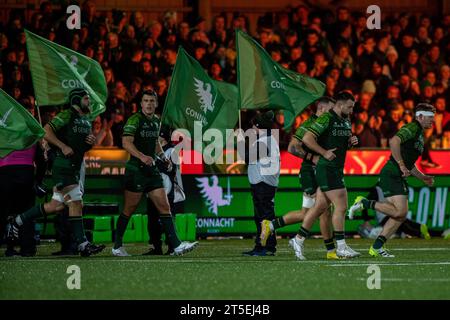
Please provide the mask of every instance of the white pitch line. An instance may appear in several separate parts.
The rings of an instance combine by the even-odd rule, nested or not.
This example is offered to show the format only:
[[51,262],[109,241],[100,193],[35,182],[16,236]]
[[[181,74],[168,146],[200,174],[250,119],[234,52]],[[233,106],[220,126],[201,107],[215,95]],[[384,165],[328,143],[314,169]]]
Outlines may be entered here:
[[[381,278],[382,283],[383,282],[387,281],[388,282],[433,282],[450,282],[450,279],[448,278],[413,278],[415,279],[408,278]],[[356,278],[356,280],[363,281],[367,281],[367,278]]]
[[330,264],[328,265],[332,267],[336,267],[361,266],[377,265],[380,266],[414,266],[435,265],[450,265],[450,261],[446,262],[421,262],[401,263],[379,263],[375,261],[371,263],[363,262],[365,263],[353,263],[355,262],[349,263],[334,264]]
[[[378,261],[368,262],[362,262],[360,263],[352,261],[344,260],[339,263],[330,263],[330,261],[324,260],[312,260],[300,261],[294,259],[290,260],[270,260],[270,262],[305,264],[312,264],[324,266],[337,267],[366,266],[373,265],[375,264],[381,266],[412,266],[435,265],[450,265],[450,261],[436,262],[431,262],[415,261],[400,263],[393,263],[385,262],[379,263]],[[263,259],[254,260],[249,257],[247,258],[243,258],[236,260],[232,258],[226,260],[218,259],[213,260],[209,259],[196,258],[192,259],[176,259],[162,260],[144,259],[146,260],[138,259],[119,259],[115,258],[107,259],[94,259],[84,260],[87,262],[106,262],[119,263],[123,262],[140,263],[145,263],[149,264],[156,263],[197,263],[228,263],[232,264],[245,263],[258,263],[267,262]],[[63,259],[59,258],[49,259],[22,259],[10,259],[0,260],[0,263],[3,262],[9,263],[14,262],[32,262],[30,263],[41,262],[71,263],[75,259]]]

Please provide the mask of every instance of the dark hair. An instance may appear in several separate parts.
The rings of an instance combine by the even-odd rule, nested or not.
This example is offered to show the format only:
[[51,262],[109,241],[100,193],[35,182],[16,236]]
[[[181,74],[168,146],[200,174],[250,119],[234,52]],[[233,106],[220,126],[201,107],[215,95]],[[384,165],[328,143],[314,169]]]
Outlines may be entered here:
[[336,100],[333,98],[328,96],[324,96],[319,98],[315,101],[315,105],[318,106],[320,104],[336,103]]
[[435,107],[433,105],[426,103],[419,103],[415,108],[415,112],[422,111],[429,111],[435,113],[436,111]]
[[151,90],[144,90],[141,95],[140,101],[142,101],[144,95],[148,95],[153,96],[157,98],[158,98],[158,96],[156,92],[157,91]]
[[254,125],[260,129],[271,129],[273,124],[274,118],[274,112],[270,110],[269,111],[257,114],[253,120],[252,122]]
[[162,125],[160,129],[160,131],[159,136],[169,142],[171,141],[171,137],[172,131],[170,127],[166,125]]
[[346,91],[342,91],[338,93],[337,93],[335,97],[336,101],[336,102],[341,101],[346,101],[348,100],[355,101],[355,97],[350,93]]
[[69,103],[71,106],[76,105],[76,106],[80,106],[81,100],[84,96],[88,95],[88,92],[83,88],[75,88],[71,90],[69,94]]

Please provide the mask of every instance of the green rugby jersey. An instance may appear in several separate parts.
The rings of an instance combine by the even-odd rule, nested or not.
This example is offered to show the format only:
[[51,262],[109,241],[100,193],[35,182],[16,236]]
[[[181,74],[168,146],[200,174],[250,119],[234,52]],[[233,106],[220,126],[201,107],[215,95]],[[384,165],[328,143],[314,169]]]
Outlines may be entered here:
[[[128,120],[124,127],[123,132],[123,136],[134,136],[134,144],[139,151],[146,155],[151,157],[155,159],[155,149],[157,141],[158,141],[160,125],[159,118],[153,115],[151,119],[147,118],[141,111],[132,115]],[[142,163],[139,159],[131,155],[130,154],[130,159],[127,163],[127,165],[131,165],[139,168]]]
[[[301,126],[298,128],[293,136],[294,137],[301,142],[303,138],[305,133],[307,132],[310,127],[318,117],[314,114],[312,114],[307,120],[303,122]],[[306,152],[316,154],[315,152],[311,150],[304,144],[303,143],[302,147],[305,151]],[[313,160],[308,160],[304,159],[302,163],[303,164],[307,164],[314,165],[312,161]]]
[[[401,140],[401,155],[408,170],[411,170],[419,157],[423,152],[424,146],[424,142],[423,129],[418,121],[415,120],[403,126],[396,134]],[[393,163],[397,164],[391,153],[390,159]]]
[[348,149],[349,139],[352,135],[351,122],[347,119],[340,117],[332,110],[323,114],[312,124],[308,130],[312,132],[317,138],[318,145],[327,150],[338,148],[334,152],[336,158],[331,161],[327,160],[321,156],[318,162],[318,165],[322,165],[343,168],[344,166],[346,155]]
[[92,131],[92,124],[86,116],[80,115],[77,111],[72,108],[70,108],[60,112],[48,123],[55,133],[57,138],[72,149],[74,153],[70,158],[66,158],[59,148],[55,154],[58,159],[58,163],[62,164],[73,165],[79,168],[83,160],[85,152],[92,148],[92,145],[90,145],[85,142],[86,138]]

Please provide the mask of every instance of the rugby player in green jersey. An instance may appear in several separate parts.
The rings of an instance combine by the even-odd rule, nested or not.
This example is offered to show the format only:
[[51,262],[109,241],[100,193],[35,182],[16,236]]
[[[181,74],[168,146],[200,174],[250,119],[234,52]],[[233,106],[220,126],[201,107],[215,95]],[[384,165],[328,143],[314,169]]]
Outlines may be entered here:
[[[303,159],[299,176],[303,194],[302,209],[289,212],[283,216],[272,220],[263,220],[261,224],[261,233],[260,237],[262,246],[265,246],[267,240],[272,233],[277,229],[289,225],[302,222],[308,210],[314,206],[315,200],[315,195],[318,188],[315,175],[316,164],[319,158],[317,154],[305,146],[302,141],[304,135],[317,118],[329,110],[334,106],[335,100],[329,97],[321,97],[315,102],[316,108],[316,113],[311,115],[297,130],[289,143],[288,150],[293,155]],[[329,212],[320,216],[320,228],[327,251],[327,259],[338,259],[336,254],[335,245],[332,233],[331,224],[331,213]]]
[[347,117],[352,113],[355,102],[354,96],[347,92],[339,92],[336,97],[336,102],[334,106],[330,111],[323,114],[313,123],[305,134],[302,140],[305,145],[311,150],[320,155],[316,168],[316,180],[318,187],[316,194],[316,200],[314,206],[308,210],[298,234],[294,238],[290,240],[290,245],[294,249],[296,257],[300,260],[304,260],[304,241],[309,236],[311,227],[316,220],[322,214],[333,204],[334,210],[332,217],[332,222],[334,230],[334,235],[337,244],[336,255],[340,258],[349,258],[358,256],[359,254],[349,247],[345,241],[345,216],[347,209],[347,191],[344,182],[344,176],[343,172],[346,154],[349,147],[355,145],[359,142],[356,137],[352,135],[351,128],[351,124]]
[[421,180],[428,186],[432,186],[434,182],[434,177],[424,174],[417,169],[415,163],[423,151],[424,145],[424,139],[423,130],[431,128],[434,120],[435,109],[431,104],[421,103],[416,106],[415,114],[415,118],[412,122],[405,125],[390,139],[389,144],[391,152],[391,156],[380,172],[379,183],[385,197],[384,201],[369,200],[361,196],[357,196],[354,203],[349,210],[349,217],[353,218],[354,213],[366,209],[373,209],[383,213],[390,217],[383,227],[383,230],[369,250],[369,254],[374,257],[381,257],[390,258],[395,256],[387,251],[384,246],[386,242],[397,230],[406,218],[408,211],[408,196],[409,190],[406,178],[411,175]]
[[160,127],[160,120],[154,113],[158,105],[158,98],[156,92],[152,91],[143,91],[141,99],[141,110],[130,117],[124,127],[122,140],[123,146],[130,154],[130,158],[126,165],[125,174],[124,208],[117,221],[115,242],[111,253],[116,256],[129,256],[124,247],[122,241],[129,219],[136,209],[144,193],[146,193],[148,197],[154,204],[160,215],[160,220],[167,239],[174,251],[173,255],[181,255],[192,250],[196,247],[197,242],[181,242],[177,236],[172,218],[170,207],[164,187],[161,175],[155,163],[156,157],[161,158],[169,168],[171,164],[170,160],[165,157],[164,152],[158,140]]
[[27,221],[61,211],[65,204],[69,209],[69,220],[73,237],[77,244],[81,256],[88,256],[98,253],[104,249],[104,245],[95,245],[88,242],[85,236],[82,214],[83,181],[80,181],[80,173],[84,158],[84,153],[93,147],[96,141],[95,137],[92,133],[92,124],[88,117],[91,111],[89,94],[84,88],[74,88],[69,94],[69,102],[70,108],[64,110],[57,114],[45,127],[45,140],[57,147],[56,157],[52,169],[52,177],[54,184],[52,200],[47,203],[34,207],[16,217],[10,223],[8,234],[16,235],[20,227]]

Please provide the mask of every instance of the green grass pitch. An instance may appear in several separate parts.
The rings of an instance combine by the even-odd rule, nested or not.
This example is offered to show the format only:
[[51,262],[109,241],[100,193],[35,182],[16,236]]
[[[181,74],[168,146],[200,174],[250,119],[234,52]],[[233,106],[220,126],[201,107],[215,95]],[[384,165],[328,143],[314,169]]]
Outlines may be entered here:
[[[127,248],[132,257],[120,258],[110,256],[110,244],[102,254],[89,258],[74,257],[60,258],[51,257],[50,253],[58,249],[57,244],[44,244],[39,247],[37,258],[0,258],[0,299],[202,299],[296,299],[450,299],[450,242],[442,239],[425,240],[415,239],[396,239],[388,242],[388,248],[397,256],[392,259],[373,259],[366,254],[372,241],[360,239],[351,239],[347,241],[352,247],[363,253],[361,258],[342,261],[326,261],[322,239],[309,239],[306,244],[306,261],[296,261],[286,239],[279,240],[277,256],[271,257],[243,257],[240,252],[251,248],[252,240],[203,240],[195,251],[181,257],[160,256],[156,257],[140,256],[148,247],[144,244],[127,244]],[[66,269],[71,265],[79,265],[81,274],[81,290],[68,290],[66,283],[69,276]],[[381,272],[381,289],[369,290],[367,286],[368,268],[372,264],[378,264]]]

